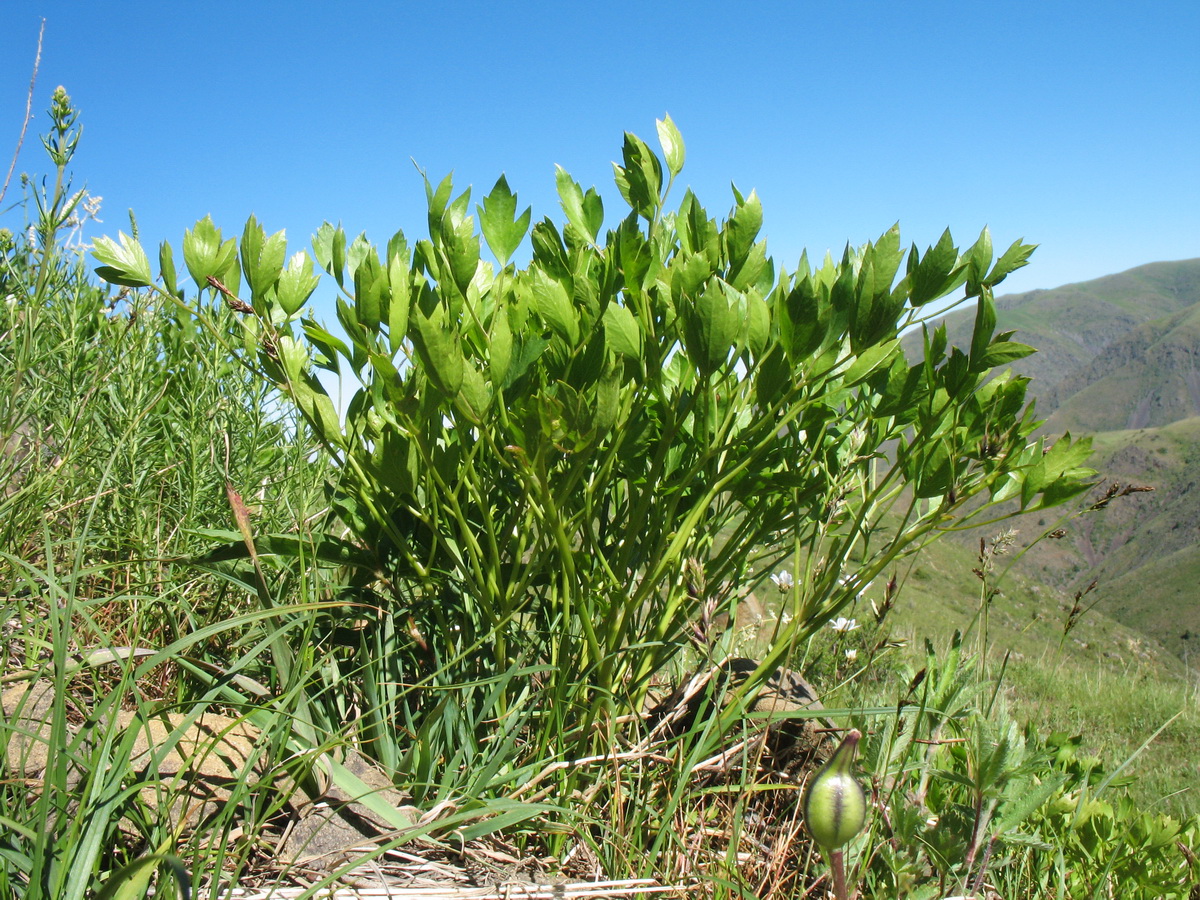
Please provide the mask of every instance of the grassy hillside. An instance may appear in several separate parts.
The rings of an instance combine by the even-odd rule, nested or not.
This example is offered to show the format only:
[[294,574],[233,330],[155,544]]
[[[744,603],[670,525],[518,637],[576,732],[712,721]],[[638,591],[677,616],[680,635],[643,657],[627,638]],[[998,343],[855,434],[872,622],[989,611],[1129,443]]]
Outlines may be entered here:
[[1064,376],[1053,390],[1039,392],[1044,409],[1054,409],[1045,427],[1051,432],[1080,431],[1098,432],[1165,425],[1200,414],[1200,305],[1193,305],[1173,315],[1144,323],[1109,344],[1090,362]]
[[[967,634],[966,646],[977,653],[987,646],[989,676],[1000,678],[1005,699],[1017,719],[1031,723],[1043,734],[1062,731],[1081,736],[1083,749],[1113,766],[1133,758],[1126,772],[1137,779],[1134,792],[1144,806],[1160,805],[1176,815],[1200,812],[1200,793],[1185,789],[1197,776],[1194,748],[1200,745],[1200,706],[1195,678],[1167,647],[1126,623],[1140,620],[1108,601],[1073,618],[1074,594],[1038,582],[1022,573],[1020,564],[1005,570],[1028,535],[1017,534],[1010,554],[996,557],[988,586],[999,590],[987,607],[986,621],[981,614],[984,585],[972,570],[980,567],[977,534],[972,547],[960,542],[940,542],[926,549],[909,571],[892,620],[893,636],[907,643],[901,651],[916,664],[927,637],[944,649],[956,630]],[[1139,754],[1140,746],[1164,724],[1163,732]],[[1200,629],[1193,628],[1192,640],[1200,656]],[[1084,608],[1097,596],[1093,594],[1083,597]],[[1137,579],[1118,582],[1133,588]]]
[[[1039,353],[1017,363],[1013,369],[1034,378],[1035,394],[1047,401],[1058,384],[1077,370],[1087,367],[1111,345],[1142,324],[1178,314],[1200,301],[1200,258],[1182,261],[1154,263],[1102,278],[1047,290],[1038,290],[997,298],[997,325],[1004,330],[1016,329],[1018,339],[1039,349]],[[946,318],[952,344],[968,345],[974,310],[962,310]]]
[[[1000,298],[997,305],[1001,327],[1019,329],[1018,338],[1040,349],[1038,353],[1015,366],[1033,379],[1029,389],[1046,421],[1045,433],[1093,434],[1096,452],[1092,464],[1106,479],[1089,501],[1100,501],[1106,488],[1115,483],[1119,494],[1102,509],[1065,524],[1064,539],[1044,542],[1025,555],[1015,569],[1023,577],[1070,595],[1095,581],[1097,608],[1191,661],[1200,626],[1196,587],[1200,577],[1200,493],[1195,475],[1200,449],[1200,260],[1152,264],[1094,281]],[[967,310],[947,317],[952,342],[967,343],[974,312]],[[1017,527],[1030,536],[1055,526],[1052,519],[1030,517]],[[1130,486],[1154,488],[1124,495]]]

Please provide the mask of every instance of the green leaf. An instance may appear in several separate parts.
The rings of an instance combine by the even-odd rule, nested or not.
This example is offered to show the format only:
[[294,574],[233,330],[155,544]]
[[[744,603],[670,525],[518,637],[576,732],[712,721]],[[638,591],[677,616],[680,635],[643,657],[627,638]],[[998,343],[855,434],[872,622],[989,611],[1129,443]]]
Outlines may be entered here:
[[358,320],[369,332],[377,333],[383,316],[387,312],[390,295],[388,284],[388,273],[384,271],[374,248],[370,248],[354,269],[355,313]]
[[208,277],[214,277],[225,283],[227,288],[236,293],[237,285],[228,277],[231,271],[238,272],[236,239],[231,239],[223,242],[220,230],[216,228],[210,216],[206,216],[185,233],[183,247],[185,264],[198,290],[203,290],[208,287]]
[[412,273],[403,254],[398,252],[390,254],[387,273],[388,282],[391,298],[388,314],[389,344],[393,354],[398,353],[407,334],[409,316],[412,303],[413,287]]
[[331,365],[322,366],[338,372],[337,361],[338,353],[349,362],[353,362],[353,353],[345,342],[314,322],[310,320],[303,323],[302,328],[309,341],[319,348],[322,354]]
[[553,331],[574,347],[579,341],[579,324],[577,315],[566,288],[558,281],[539,268],[533,268],[528,282],[536,309],[541,317]]
[[753,357],[758,358],[763,354],[770,338],[770,309],[767,303],[757,292],[752,290],[744,295],[746,310],[746,335],[747,345]]
[[603,200],[593,186],[586,191],[583,200],[583,213],[586,232],[595,241],[603,221]]
[[293,315],[302,308],[319,284],[319,276],[313,274],[313,260],[305,251],[298,251],[290,259],[280,274],[276,286],[276,291],[278,302],[288,316]]
[[997,832],[1002,834],[1020,825],[1034,812],[1038,809],[1065,784],[1068,776],[1059,772],[1045,774],[1045,780],[1004,803],[996,825]]
[[462,384],[465,361],[458,338],[447,325],[444,310],[439,308],[432,317],[427,317],[419,308],[413,310],[411,318],[413,344],[425,372],[431,382],[445,395],[452,398],[457,396]]
[[447,211],[441,234],[442,248],[445,253],[453,282],[464,297],[479,265],[480,247],[479,236],[475,233],[473,218],[464,217],[455,222],[456,211],[452,209]]
[[333,260],[333,247],[335,235],[335,227],[326,220],[312,237],[311,245],[317,264],[328,273],[332,274],[334,269]]
[[[181,898],[188,900],[190,893],[190,877],[182,860],[174,855],[162,850],[138,857],[111,874],[96,896],[96,900],[137,900],[145,896],[149,889],[151,877],[160,866],[166,866],[174,878]],[[164,894],[163,886],[159,885],[154,895],[159,896]],[[164,842],[163,847],[170,846]]]
[[750,196],[739,202],[725,227],[724,235],[731,272],[740,268],[748,256],[762,225],[763,217],[761,203],[755,191],[751,190]]
[[679,175],[684,165],[685,155],[685,149],[682,137],[669,115],[665,115],[663,120],[656,120],[656,124],[659,140],[668,169],[673,177]]
[[131,287],[147,287],[153,283],[149,261],[139,242],[132,239],[123,232],[119,232],[119,244],[108,237],[97,238],[93,243],[93,255],[103,264],[95,270],[99,276],[110,283]]
[[580,187],[562,167],[556,165],[556,183],[561,205],[569,223],[582,234],[586,235],[594,243],[603,221],[603,203],[594,188],[590,188],[585,194]]
[[550,219],[546,218],[534,226],[531,237],[533,248],[533,258],[537,266],[556,279],[569,281],[572,273],[568,258],[568,252],[559,231]]
[[782,315],[779,319],[782,339],[788,356],[793,362],[806,358],[822,346],[828,333],[830,321],[829,302],[809,275],[797,279],[796,284],[782,304]]
[[875,278],[878,292],[882,294],[889,290],[894,280],[900,264],[906,255],[900,244],[900,225],[896,223],[875,242],[871,252],[871,256],[875,271]]
[[989,366],[982,366],[982,361],[991,342],[996,327],[996,312],[994,303],[989,292],[984,291],[979,296],[973,330],[971,345],[969,354],[973,371],[979,371]]
[[513,338],[506,307],[502,305],[495,312],[491,326],[489,356],[489,374],[493,384],[499,386],[504,384],[512,360],[513,348]]
[[177,284],[177,274],[173,259],[173,253],[171,245],[166,240],[160,244],[159,253],[160,276],[163,281],[164,287],[169,294],[176,297],[181,297]]
[[980,357],[977,370],[982,371],[1012,362],[1037,352],[1036,348],[1025,344],[1011,341],[1005,341],[992,344]]
[[344,287],[344,279],[346,260],[346,233],[340,225],[332,233],[330,265],[328,270],[334,277],[339,287]]
[[482,206],[477,206],[477,212],[485,241],[502,267],[506,264],[520,244],[528,230],[531,219],[531,206],[527,208],[520,216],[515,218],[517,197],[510,189],[503,173],[488,196],[484,198]]
[[889,361],[892,355],[899,347],[899,339],[893,339],[881,344],[870,347],[858,356],[845,372],[843,379],[845,386],[853,386],[866,378],[879,367]]
[[990,230],[985,226],[976,242],[964,255],[967,267],[967,297],[979,295],[984,286],[984,278],[991,264],[993,251]]
[[624,166],[613,163],[615,181],[622,196],[635,212],[648,220],[652,220],[661,203],[659,194],[662,182],[661,164],[646,144],[633,134],[626,132],[623,153]]
[[641,330],[632,312],[626,307],[613,302],[604,309],[603,320],[607,345],[614,351],[630,359],[640,359],[642,348],[642,335]]
[[718,279],[713,279],[688,312],[686,319],[685,348],[694,365],[704,374],[711,373],[727,362],[730,349],[737,340],[739,328],[739,318],[723,289]]
[[910,254],[910,302],[913,307],[919,307],[944,295],[954,288],[952,276],[958,261],[958,253],[949,229],[945,229],[936,246],[929,250],[914,268],[917,253]]
[[1022,239],[1018,239],[1010,246],[996,263],[986,278],[986,284],[990,287],[994,287],[1003,281],[1012,272],[1028,264],[1028,259],[1038,245],[1027,245],[1022,243]]
[[583,208],[583,193],[581,187],[560,165],[556,165],[556,184],[561,206],[569,222],[582,232],[587,233]]
[[456,403],[459,409],[463,411],[471,421],[477,423],[481,422],[491,399],[491,392],[487,383],[480,372],[472,365],[464,360],[462,381]]
[[244,227],[240,249],[242,270],[255,302],[260,301],[275,284],[281,273],[286,255],[286,235],[282,230],[269,237],[252,214]]

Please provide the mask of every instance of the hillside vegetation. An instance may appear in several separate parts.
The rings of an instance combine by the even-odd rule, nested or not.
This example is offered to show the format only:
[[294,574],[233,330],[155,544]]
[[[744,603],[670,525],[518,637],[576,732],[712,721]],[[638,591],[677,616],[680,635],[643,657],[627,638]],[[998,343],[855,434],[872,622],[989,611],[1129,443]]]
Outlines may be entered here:
[[[1023,557],[1016,570],[1069,595],[1095,582],[1096,609],[1134,628],[1193,663],[1200,654],[1200,494],[1196,472],[1200,456],[1200,259],[1151,264],[1093,281],[997,299],[998,327],[1017,330],[1016,338],[1039,348],[1039,353],[1013,364],[1013,369],[1032,378],[1030,389],[1047,434],[1092,434],[1096,451],[1092,463],[1105,479],[1091,499],[1099,504],[1114,483],[1120,487],[1104,509],[1067,523],[1063,540],[1042,542]],[[969,341],[970,314],[957,312],[945,320],[952,342]],[[1016,526],[1029,538],[1055,526],[1052,519],[1040,515],[1021,519]]]
[[[1013,495],[1048,517],[1089,490],[1086,442],[1043,439],[1026,410],[1026,383],[994,371],[1032,351],[997,331],[992,289],[1033,250],[1019,241],[996,257],[986,228],[972,247],[903,248],[897,226],[840,260],[786,274],[767,257],[758,196],[736,193],[729,216],[712,219],[690,191],[673,210],[664,204],[684,160],[683,140],[669,119],[657,123],[661,155],[628,133],[615,179],[628,209],[606,233],[600,195],[557,173],[564,220],[532,223],[502,176],[470,217],[470,192],[427,182],[428,237],[373,245],[327,223],[299,253],[253,217],[230,239],[207,217],[158,252],[155,272],[136,232],[75,242],[86,192],[69,190],[79,115],[62,87],[54,91],[45,146],[54,178],[23,178],[25,223],[0,231],[0,653],[0,900],[231,896],[230,887],[291,884],[313,897],[340,883],[552,896],[797,897],[938,900],[952,896],[1186,899],[1200,878],[1200,817],[1193,816],[1186,746],[1196,743],[1195,716],[1128,630],[1068,610],[1062,638],[1049,650],[1063,599],[1000,574],[1017,547],[1006,532],[929,556],[948,532],[981,518],[1003,527]],[[935,344],[907,357],[897,337],[940,298],[959,291],[980,299],[968,355]],[[778,588],[752,648],[742,646],[741,598],[772,583]],[[338,293],[335,332],[302,310],[319,285]],[[314,372],[319,367],[362,386],[342,413]],[[1176,761],[1130,782],[1147,744],[1173,749]],[[535,250],[527,268],[507,261],[528,236]]]

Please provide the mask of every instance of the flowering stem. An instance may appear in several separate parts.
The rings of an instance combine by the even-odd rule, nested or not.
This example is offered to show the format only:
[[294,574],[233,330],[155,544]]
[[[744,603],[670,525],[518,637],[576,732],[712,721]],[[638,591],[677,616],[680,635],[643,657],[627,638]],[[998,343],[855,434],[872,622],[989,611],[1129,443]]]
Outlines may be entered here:
[[848,891],[845,871],[844,854],[841,849],[829,851],[830,859],[830,867],[832,876],[834,893],[836,900],[857,900],[857,890],[852,894]]

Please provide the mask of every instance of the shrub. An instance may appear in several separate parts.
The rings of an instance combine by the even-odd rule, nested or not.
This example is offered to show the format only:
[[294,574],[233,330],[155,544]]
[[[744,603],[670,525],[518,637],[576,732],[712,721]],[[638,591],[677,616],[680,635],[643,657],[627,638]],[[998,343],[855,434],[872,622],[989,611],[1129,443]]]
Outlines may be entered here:
[[[760,238],[762,211],[757,195],[734,192],[734,210],[717,223],[689,190],[674,211],[664,204],[684,161],[684,143],[669,119],[657,123],[663,158],[628,133],[614,176],[629,212],[605,233],[601,197],[557,171],[564,221],[532,222],[502,176],[471,218],[469,193],[426,181],[429,237],[412,243],[398,231],[381,250],[326,223],[313,238],[314,258],[336,283],[342,338],[301,314],[318,281],[310,255],[287,256],[284,233],[269,234],[251,217],[238,243],[205,219],[185,236],[182,255],[194,283],[242,314],[247,355],[300,409],[340,471],[332,496],[342,521],[369,552],[375,617],[358,664],[374,686],[364,726],[376,755],[420,783],[448,785],[487,772],[489,791],[519,784],[530,762],[606,753],[625,714],[640,709],[653,677],[679,660],[703,607],[730,608],[783,560],[795,574],[779,629],[744,693],[752,693],[802,639],[849,604],[861,587],[944,530],[987,515],[1011,497],[1027,510],[1058,504],[1087,487],[1087,442],[1030,440],[1036,424],[1024,403],[1026,380],[993,370],[1033,351],[996,331],[992,289],[1033,251],[1019,240],[994,262],[988,231],[961,254],[948,232],[926,253],[902,250],[898,228],[815,267],[804,257],[793,272],[777,270]],[[142,247],[123,235],[95,242],[101,277],[183,302],[170,246],[162,246],[157,286]],[[970,348],[948,348],[944,329],[927,330],[922,359],[907,361],[897,338],[931,303],[963,286],[978,307]],[[314,365],[359,382],[342,420]],[[528,234],[533,256],[523,269],[511,260]],[[496,263],[482,259],[480,232]]]

